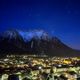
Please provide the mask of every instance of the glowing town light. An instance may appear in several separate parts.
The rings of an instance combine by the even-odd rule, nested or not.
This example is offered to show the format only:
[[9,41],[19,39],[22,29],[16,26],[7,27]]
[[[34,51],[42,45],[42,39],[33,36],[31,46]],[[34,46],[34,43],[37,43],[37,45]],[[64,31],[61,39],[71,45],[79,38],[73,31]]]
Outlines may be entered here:
[[39,65],[39,69],[42,69],[41,65],[40,67]]

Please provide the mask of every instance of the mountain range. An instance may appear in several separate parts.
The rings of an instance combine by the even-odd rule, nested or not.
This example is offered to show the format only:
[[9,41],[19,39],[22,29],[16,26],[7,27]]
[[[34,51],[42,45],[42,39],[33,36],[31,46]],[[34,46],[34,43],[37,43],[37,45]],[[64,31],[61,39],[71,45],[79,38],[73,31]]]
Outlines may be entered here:
[[78,50],[73,49],[68,46],[61,41],[61,40],[54,36],[49,35],[48,33],[42,30],[33,30],[29,31],[13,30],[10,30],[6,31],[1,34],[0,35],[0,55],[13,54],[18,54],[20,55],[25,54],[29,55],[30,54],[34,55],[32,54],[41,55],[56,56],[62,56],[60,57],[64,56],[67,57],[67,56],[71,57],[76,56],[80,56],[80,51]]

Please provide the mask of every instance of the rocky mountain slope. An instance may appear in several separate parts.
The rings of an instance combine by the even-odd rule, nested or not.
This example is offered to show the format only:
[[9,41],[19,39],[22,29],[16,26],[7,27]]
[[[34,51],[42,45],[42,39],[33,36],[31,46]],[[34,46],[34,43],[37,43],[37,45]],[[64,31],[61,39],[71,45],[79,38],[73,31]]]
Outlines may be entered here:
[[34,54],[41,55],[56,56],[80,56],[80,51],[75,50],[69,47],[58,39],[57,37],[53,36],[51,36],[46,32],[42,30],[25,31],[15,30],[10,30],[8,31],[7,31],[0,35],[0,54]]

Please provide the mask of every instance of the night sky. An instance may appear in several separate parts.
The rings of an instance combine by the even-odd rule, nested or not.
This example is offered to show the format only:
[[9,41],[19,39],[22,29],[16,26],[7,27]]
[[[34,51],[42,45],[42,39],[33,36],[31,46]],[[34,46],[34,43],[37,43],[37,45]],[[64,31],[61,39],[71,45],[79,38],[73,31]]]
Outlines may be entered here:
[[61,41],[65,43],[71,47],[75,49],[80,49],[80,0],[0,0],[0,32],[7,31],[5,30],[12,29],[26,30],[37,29],[41,29],[47,31],[50,35],[57,36]]

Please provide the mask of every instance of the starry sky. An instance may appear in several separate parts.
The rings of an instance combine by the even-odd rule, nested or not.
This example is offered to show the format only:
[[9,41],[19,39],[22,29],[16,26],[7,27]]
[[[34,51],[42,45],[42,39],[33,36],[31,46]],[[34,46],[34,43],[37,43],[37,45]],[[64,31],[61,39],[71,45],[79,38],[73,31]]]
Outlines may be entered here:
[[0,0],[0,32],[3,32],[10,29],[15,29],[24,30],[28,31],[26,30],[37,29],[41,29],[46,31],[51,35],[56,36],[63,42],[69,46],[75,49],[79,49],[80,51],[80,0]]

